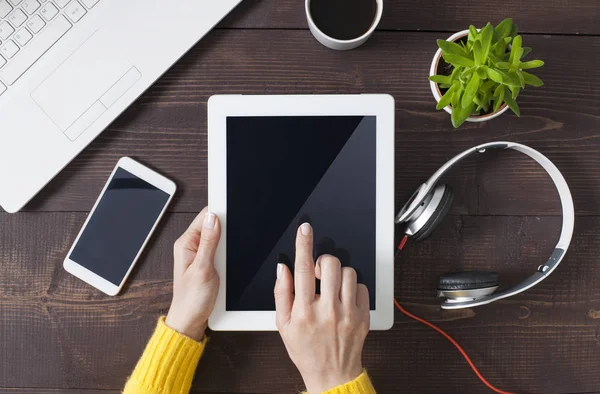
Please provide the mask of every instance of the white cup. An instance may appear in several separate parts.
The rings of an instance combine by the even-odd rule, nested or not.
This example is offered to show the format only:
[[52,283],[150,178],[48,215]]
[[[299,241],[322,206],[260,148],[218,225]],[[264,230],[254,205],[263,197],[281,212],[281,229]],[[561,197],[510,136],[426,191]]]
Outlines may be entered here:
[[341,40],[330,37],[321,31],[314,22],[310,10],[310,6],[311,0],[305,0],[305,9],[309,27],[312,34],[320,43],[329,48],[336,50],[349,50],[358,47],[366,42],[370,37],[377,27],[381,19],[383,10],[383,0],[377,0],[377,13],[372,25],[369,30],[359,37],[349,40]]

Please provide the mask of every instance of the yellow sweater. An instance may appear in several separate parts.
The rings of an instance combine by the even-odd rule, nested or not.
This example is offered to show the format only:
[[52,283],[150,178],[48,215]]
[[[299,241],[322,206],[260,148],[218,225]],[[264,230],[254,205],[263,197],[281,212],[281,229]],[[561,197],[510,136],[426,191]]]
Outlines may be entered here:
[[[134,371],[126,385],[123,394],[188,394],[190,390],[195,371],[199,360],[204,350],[207,340],[206,338],[199,343],[171,329],[164,322],[166,318],[162,317],[159,321],[156,329]],[[376,394],[369,378],[364,371],[356,380],[328,391],[324,394]]]

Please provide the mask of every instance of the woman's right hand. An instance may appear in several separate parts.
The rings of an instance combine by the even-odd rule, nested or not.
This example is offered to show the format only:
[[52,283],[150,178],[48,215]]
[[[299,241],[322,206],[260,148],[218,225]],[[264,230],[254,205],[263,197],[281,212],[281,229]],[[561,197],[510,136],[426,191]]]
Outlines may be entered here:
[[[367,286],[357,283],[357,275],[353,268],[347,267],[342,268],[339,259],[325,254],[317,259],[316,267],[313,258],[313,231],[309,224],[305,222],[298,230],[296,243],[295,272],[293,279],[289,269],[283,264],[278,264],[275,292],[277,326],[291,359],[299,370],[307,387],[308,392],[314,394],[323,392],[356,379],[362,372],[362,364],[361,360],[364,341],[369,330],[370,318],[369,296]],[[321,279],[321,294],[317,296],[315,288],[315,278]]]

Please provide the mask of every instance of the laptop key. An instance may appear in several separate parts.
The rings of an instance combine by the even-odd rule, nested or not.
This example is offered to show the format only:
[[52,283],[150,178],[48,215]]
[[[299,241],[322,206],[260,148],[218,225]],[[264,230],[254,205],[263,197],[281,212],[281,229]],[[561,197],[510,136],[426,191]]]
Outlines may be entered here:
[[45,23],[39,15],[36,15],[29,19],[27,23],[27,27],[34,33],[38,33],[45,25]]
[[96,5],[99,1],[100,0],[81,0],[84,5],[89,9],[90,9]]
[[57,15],[59,11],[58,10],[54,5],[53,3],[48,3],[41,9],[40,14],[47,20],[45,21],[49,21],[52,19]]
[[23,9],[30,15],[32,15],[36,10],[40,8],[41,4],[36,0],[26,0],[22,3],[21,8]]
[[77,1],[73,1],[65,10],[65,13],[71,20],[74,23],[78,22],[86,13],[86,11],[84,7]]
[[16,5],[20,4],[22,0],[10,0],[10,3],[16,6]]
[[11,40],[7,40],[1,48],[0,46],[0,53],[5,57],[9,59],[10,59],[15,56],[18,51],[19,51],[19,47]]
[[72,26],[64,16],[60,15],[52,22],[25,48],[21,52],[18,56],[2,69],[0,71],[0,79],[7,83],[9,86],[14,84],[21,76],[69,30]]
[[4,22],[0,23],[0,39],[5,40],[13,33],[14,33],[14,28],[7,22]]
[[12,23],[14,27],[21,27],[22,24],[27,20],[27,16],[24,12],[20,10],[16,10],[16,11],[12,13],[12,15],[8,17],[8,20]]
[[5,0],[0,0],[0,18],[3,18],[7,16],[12,10],[13,9],[11,5]]
[[5,85],[1,82],[0,83],[0,95],[2,95],[7,89]]
[[33,37],[31,33],[25,28],[23,28],[14,35],[15,40],[18,42],[21,47],[25,46]]
[[56,4],[61,8],[63,8],[72,0],[56,0]]

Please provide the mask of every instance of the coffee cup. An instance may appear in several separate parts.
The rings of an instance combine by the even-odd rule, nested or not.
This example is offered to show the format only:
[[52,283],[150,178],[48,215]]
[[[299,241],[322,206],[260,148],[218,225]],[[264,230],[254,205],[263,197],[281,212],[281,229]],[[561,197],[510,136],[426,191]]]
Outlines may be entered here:
[[358,47],[366,42],[375,30],[381,20],[383,9],[383,0],[305,0],[305,7],[309,28],[314,37],[323,45],[334,50],[349,50]]

